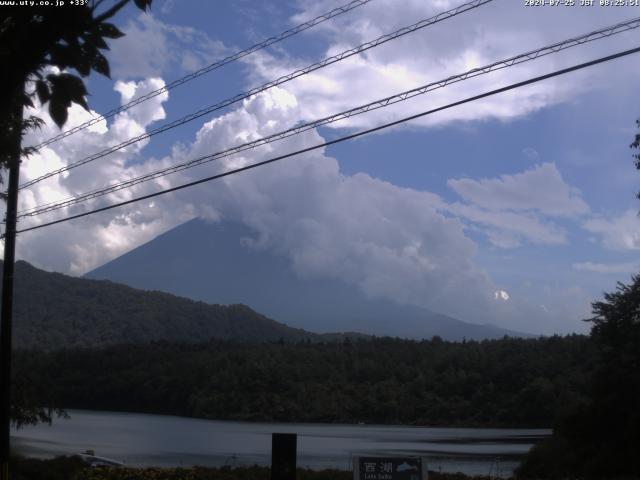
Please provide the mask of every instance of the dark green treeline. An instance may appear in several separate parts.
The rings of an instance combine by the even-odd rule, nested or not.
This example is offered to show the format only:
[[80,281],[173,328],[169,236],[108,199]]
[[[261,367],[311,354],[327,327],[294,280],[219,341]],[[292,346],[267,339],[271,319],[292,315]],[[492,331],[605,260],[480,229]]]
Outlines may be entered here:
[[589,337],[575,336],[534,339],[509,339],[475,342],[451,343],[437,339],[419,342],[385,338],[322,344],[300,343],[243,344],[217,342],[195,345],[161,343],[51,352],[18,351],[15,359],[16,397],[27,403],[45,406],[170,414],[216,419],[263,421],[373,423],[427,425],[550,427],[557,416],[584,402],[587,380],[592,366],[593,350]]

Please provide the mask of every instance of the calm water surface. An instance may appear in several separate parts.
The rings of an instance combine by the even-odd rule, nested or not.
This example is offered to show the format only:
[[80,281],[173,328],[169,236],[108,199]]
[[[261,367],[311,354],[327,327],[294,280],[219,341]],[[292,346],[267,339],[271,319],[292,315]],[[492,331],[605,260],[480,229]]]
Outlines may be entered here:
[[79,453],[87,449],[94,449],[97,455],[122,461],[131,466],[204,466],[270,464],[271,432],[298,433],[298,465],[316,469],[330,468],[350,469],[353,455],[419,455],[427,458],[430,470],[476,474],[509,476],[521,458],[535,442],[550,434],[550,430],[442,428],[360,425],[296,424],[275,424],[216,421],[157,415],[69,410],[70,419],[56,419],[52,426],[40,425],[12,431],[12,441],[15,449],[26,455],[40,457]]

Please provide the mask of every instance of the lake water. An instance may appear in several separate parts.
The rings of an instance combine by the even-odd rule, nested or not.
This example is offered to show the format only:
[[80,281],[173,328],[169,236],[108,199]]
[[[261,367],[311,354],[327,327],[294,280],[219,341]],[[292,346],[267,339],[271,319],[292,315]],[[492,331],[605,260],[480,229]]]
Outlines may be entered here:
[[271,433],[298,433],[298,466],[315,469],[332,468],[350,470],[353,455],[416,455],[427,457],[429,470],[476,474],[509,476],[522,457],[534,443],[550,434],[550,430],[404,427],[400,426],[306,424],[277,424],[216,421],[157,415],[69,410],[70,419],[56,419],[52,426],[38,425],[12,431],[12,446],[22,454],[41,458],[79,453],[87,449],[94,449],[97,455],[119,460],[130,466],[171,466],[270,465]]

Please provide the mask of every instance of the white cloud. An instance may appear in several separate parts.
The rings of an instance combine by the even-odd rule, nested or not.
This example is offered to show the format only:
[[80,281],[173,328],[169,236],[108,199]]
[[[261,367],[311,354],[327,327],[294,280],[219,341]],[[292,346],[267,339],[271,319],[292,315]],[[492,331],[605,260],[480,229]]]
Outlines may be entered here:
[[577,270],[608,274],[634,274],[640,271],[640,263],[635,262],[619,263],[608,263],[581,262],[572,264],[573,268]]
[[554,163],[544,163],[524,172],[512,175],[503,175],[498,178],[475,180],[466,178],[449,180],[448,185],[464,199],[481,207],[490,210],[523,211],[535,211],[552,216],[573,216],[588,213],[590,208],[582,199],[579,191],[566,183]]
[[507,302],[510,298],[510,295],[504,290],[497,290],[494,294],[494,298],[497,300],[503,301]]
[[192,72],[224,56],[229,51],[222,42],[212,39],[204,33],[190,27],[169,24],[161,21],[149,13],[141,13],[135,18],[130,20],[122,29],[126,35],[111,44],[111,53],[110,58],[114,75],[119,78],[140,78],[158,76],[165,74],[171,71],[173,75]]
[[536,215],[529,213],[485,210],[474,205],[469,205],[454,203],[444,207],[443,209],[469,221],[482,229],[494,245],[501,248],[511,248],[519,246],[524,242],[542,245],[556,245],[565,244],[567,240],[566,231],[561,227],[551,222],[542,220]]
[[160,7],[161,13],[166,15],[171,13],[174,9],[176,6],[176,0],[164,0]]
[[[158,234],[195,216],[236,220],[253,227],[259,234],[249,242],[252,248],[269,249],[287,257],[295,271],[302,276],[336,277],[358,286],[370,296],[391,298],[398,302],[429,306],[472,321],[495,321],[490,311],[491,298],[495,289],[490,279],[473,261],[477,246],[465,235],[459,220],[444,217],[433,206],[443,203],[435,194],[397,187],[364,174],[346,176],[340,173],[336,160],[319,151],[197,188],[40,230],[36,230],[20,236],[18,255],[44,268],[80,274],[149,240]],[[235,133],[242,132],[249,138],[266,135],[299,117],[297,101],[285,91],[277,89],[245,102],[241,107],[203,125],[192,144],[175,149],[171,157],[137,162],[126,161],[137,152],[111,156],[36,185],[21,197],[20,209],[67,196],[110,180],[118,181],[180,161],[206,151],[219,150],[236,143]],[[163,115],[162,97],[147,103],[145,112],[130,111],[116,118],[113,124],[74,135],[72,143],[58,142],[25,162],[25,180],[41,173],[46,156],[54,155],[56,166],[120,140],[132,131],[144,130],[149,123]],[[239,165],[323,141],[315,131],[300,135],[235,158],[171,176],[50,216],[21,222],[22,227],[152,191],[203,176],[203,172],[219,171],[224,167]],[[136,84],[120,84],[117,88],[124,101],[157,85],[149,81]],[[88,114],[74,107],[70,112],[71,122],[81,122]],[[48,125],[42,132],[31,133],[33,142],[54,132]]]
[[[425,306],[471,321],[496,323],[509,328],[548,333],[573,330],[577,312],[585,312],[591,298],[578,288],[551,287],[545,294],[528,300],[514,291],[509,301],[495,302],[496,285],[475,262],[476,245],[465,233],[465,229],[482,230],[494,245],[509,248],[527,243],[551,245],[567,243],[567,231],[546,217],[572,218],[589,212],[579,193],[565,182],[554,164],[546,164],[512,175],[489,179],[452,179],[450,185],[467,203],[448,203],[434,193],[401,188],[363,174],[349,176],[341,173],[336,160],[319,151],[221,181],[20,236],[19,255],[45,268],[80,274],[195,216],[238,220],[251,226],[260,234],[244,241],[252,248],[270,249],[286,257],[299,275],[339,277],[370,294]],[[304,119],[316,118],[410,88],[612,22],[615,9],[606,9],[595,15],[588,9],[523,9],[519,3],[495,3],[287,84],[287,90],[273,89],[202,125],[193,141],[174,146],[170,156],[142,160],[143,143],[22,193],[22,208],[69,196],[112,182],[121,181],[190,158],[280,130]],[[149,15],[140,15],[125,28],[129,35],[113,43],[112,63],[116,77],[135,77],[195,69],[221,55],[225,46],[190,28],[166,24]],[[584,88],[613,83],[598,81],[598,75],[617,75],[617,69],[574,75],[570,81],[550,81],[445,112],[421,121],[422,126],[441,125],[450,121],[509,120],[574,97]],[[449,7],[459,2],[411,0],[398,9],[394,0],[376,0],[354,14],[341,17],[305,34],[323,40],[330,55]],[[23,164],[27,179],[140,133],[164,115],[164,95],[118,117],[112,124],[102,123],[47,148]],[[597,44],[460,84],[341,125],[368,126],[420,111],[590,57],[615,46],[616,39],[607,47]],[[323,140],[315,131],[220,162],[157,180],[92,202],[91,208],[175,185],[233,166],[237,166]],[[623,220],[590,219],[584,227],[618,248],[639,248],[638,229],[627,213]],[[311,59],[279,58],[264,52],[247,59],[255,85],[310,63]],[[137,83],[119,83],[116,88],[124,101],[160,85],[159,79]],[[303,13],[293,24],[336,6],[333,1],[302,1]],[[70,114],[70,125],[84,121],[90,114],[75,106]],[[56,132],[50,126],[32,137],[45,138]],[[536,155],[527,148],[522,152],[532,159]],[[191,50],[199,42],[205,47]]]
[[542,245],[559,245],[567,243],[567,231],[546,217],[574,217],[587,213],[589,208],[582,198],[579,191],[566,183],[555,165],[551,163],[546,163],[517,174],[503,175],[497,178],[475,179],[450,179],[446,184],[469,203],[444,204],[439,206],[442,210],[470,222],[472,227],[485,233],[492,244],[500,248],[514,248],[526,243]]
[[[209,184],[52,227],[20,235],[18,255],[44,268],[80,274],[129,250],[195,216],[240,221],[258,232],[255,238],[244,239],[249,248],[266,249],[288,258],[293,269],[302,277],[336,277],[359,287],[370,296],[390,298],[397,302],[424,306],[476,323],[495,323],[516,330],[531,330],[529,310],[519,307],[522,301],[495,302],[493,293],[498,290],[486,273],[475,264],[476,244],[465,235],[463,221],[498,229],[521,241],[563,242],[563,232],[543,224],[526,212],[497,212],[484,210],[472,205],[449,204],[433,193],[395,186],[365,174],[345,175],[340,172],[337,161],[321,150]],[[298,100],[285,90],[275,89],[244,102],[241,106],[202,125],[192,142],[175,147],[168,157],[142,161],[140,147],[70,171],[66,176],[43,181],[21,196],[21,208],[65,197],[102,185],[130,178],[209,152],[218,151],[238,143],[238,138],[249,139],[267,135],[301,119]],[[53,157],[56,167],[126,138],[132,132],[142,131],[164,115],[164,96],[151,100],[140,112],[133,109],[117,117],[112,124],[101,123],[93,130],[76,134],[67,142],[58,142],[25,162],[25,180],[42,173],[42,163]],[[182,172],[69,209],[52,216],[21,222],[23,227],[71,213],[75,213],[190,181],[223,169],[246,164],[324,141],[315,130],[206,166]],[[161,84],[159,79],[116,86],[124,102]],[[551,332],[567,330],[555,310],[551,310],[534,330]],[[81,122],[90,114],[75,106],[70,112],[71,122]],[[42,132],[31,133],[33,141],[54,134],[53,127],[47,126]]]
[[[30,180],[55,167],[75,162],[111,146],[145,132],[147,126],[154,122],[166,118],[162,104],[169,98],[166,92],[148,101],[117,115],[110,126],[104,120],[79,134],[72,135],[43,149],[23,162],[22,173],[24,181]],[[140,153],[148,143],[148,139],[136,143],[98,160],[75,169],[60,176],[46,180],[22,195],[22,208],[30,208],[36,205],[56,200],[61,196],[71,196],[128,178],[129,172],[124,169],[125,165],[139,158]],[[164,86],[164,81],[158,78],[151,78],[140,82],[117,82],[114,88],[120,93],[123,103]],[[60,132],[52,123],[46,111],[35,112],[48,122],[43,129],[30,132],[25,141],[29,144],[36,144]],[[69,127],[80,124],[97,116],[96,112],[88,112],[74,104],[69,111]]]
[[615,250],[636,250],[640,249],[640,221],[636,210],[630,209],[618,217],[609,218],[601,216],[593,218],[583,223],[583,228],[588,231],[600,235],[603,246]]
[[[99,216],[72,224],[65,224],[56,229],[38,230],[20,237],[18,244],[18,255],[28,254],[28,258],[43,268],[74,273],[82,273],[107,258],[121,254],[132,246],[167,227],[167,218],[161,218],[143,225],[131,225],[128,229],[123,227],[121,213],[111,221]],[[148,125],[166,116],[162,105],[169,97],[165,93],[118,115],[110,125],[102,121],[79,133],[45,147],[35,154],[23,160],[21,171],[23,181],[31,180],[47,172],[73,162],[145,131]],[[132,160],[137,159],[147,140],[83,166],[43,181],[21,192],[19,206],[20,210],[68,198],[84,192],[132,177],[132,170],[125,166]],[[162,79],[152,78],[136,83],[118,82],[115,87],[124,102],[163,86]],[[35,114],[42,117],[47,123],[42,129],[29,132],[24,142],[28,144],[36,144],[58,133],[45,108],[36,110]],[[69,126],[77,125],[95,117],[96,112],[88,112],[74,104],[69,111]],[[42,216],[21,220],[20,226],[40,224],[47,220],[62,216],[62,211],[58,215]],[[132,192],[124,191],[112,196],[110,200],[132,197]],[[65,213],[71,213],[79,210],[66,209]]]
[[[598,9],[598,15],[591,9],[557,11],[553,9],[526,9],[518,2],[502,2],[489,4],[424,29],[292,81],[287,87],[300,101],[303,117],[307,119],[318,118],[459,73],[593,30],[624,18],[624,13],[613,9]],[[422,111],[579,62],[605,52],[610,53],[613,44],[626,48],[629,36],[622,35],[603,42],[590,43],[588,48],[577,48],[447,87],[398,105],[340,122],[336,126],[366,127]],[[547,106],[566,101],[587,89],[612,84],[598,81],[605,73],[596,68],[586,72],[573,74],[570,81],[563,78],[554,79],[458,107],[413,122],[421,125],[432,126],[450,122],[493,119],[510,120]],[[454,6],[457,2],[405,2],[400,9],[394,0],[379,0],[359,9],[356,15],[345,15],[316,27],[311,34],[327,43],[326,55],[330,56]],[[310,60],[262,52],[245,59],[252,67],[255,81],[271,80],[308,64]],[[310,18],[321,9],[333,6],[332,2],[309,1],[300,2],[303,12],[292,19],[292,23]]]

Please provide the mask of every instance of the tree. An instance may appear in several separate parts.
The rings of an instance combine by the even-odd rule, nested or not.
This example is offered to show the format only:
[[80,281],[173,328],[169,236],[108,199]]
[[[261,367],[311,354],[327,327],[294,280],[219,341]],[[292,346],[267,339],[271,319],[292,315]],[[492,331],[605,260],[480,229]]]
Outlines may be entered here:
[[[640,477],[640,362],[640,274],[633,276],[629,285],[618,282],[616,291],[604,294],[604,300],[592,303],[593,317],[587,320],[593,323],[590,336],[596,351],[596,363],[591,376],[590,397],[588,402],[573,406],[573,410],[559,416],[550,439],[534,447],[526,457],[518,472],[519,476],[531,478],[562,478],[580,476],[591,478],[609,478],[627,476]],[[640,132],[629,146],[633,149],[640,150]],[[635,166],[640,171],[640,153],[634,153]],[[640,129],[640,119],[635,122]]]
[[[41,126],[42,120],[32,115],[23,119],[24,108],[33,107],[33,99],[36,95],[42,105],[47,104],[52,119],[61,129],[67,119],[67,110],[74,102],[88,109],[86,98],[87,92],[83,79],[93,71],[109,77],[109,63],[101,51],[108,50],[107,39],[116,39],[125,35],[116,27],[107,21],[131,1],[117,0],[104,9],[105,0],[83,0],[79,2],[46,2],[50,5],[28,5],[2,6],[3,16],[0,23],[0,167],[9,170],[8,192],[3,196],[7,202],[5,223],[2,298],[2,317],[0,323],[0,390],[1,394],[0,415],[0,480],[8,479],[9,437],[10,417],[35,421],[48,418],[50,412],[39,409],[11,408],[10,398],[11,358],[11,335],[16,217],[20,158],[33,152],[33,148],[23,148],[22,139],[27,130]],[[144,10],[150,7],[152,0],[133,0],[137,7]],[[26,89],[33,84],[32,92]],[[48,67],[58,67],[54,72]]]
[[525,477],[567,478],[576,476],[592,478],[640,477],[640,391],[640,275],[635,275],[629,285],[618,283],[616,291],[604,294],[604,300],[592,303],[594,316],[588,320],[592,323],[591,336],[596,352],[596,364],[591,376],[590,397],[588,403],[563,416],[554,427],[552,438],[534,448],[521,467],[519,474]]
[[596,474],[608,474],[613,471],[621,475],[640,475],[640,459],[637,454],[640,450],[640,274],[633,277],[631,284],[627,285],[619,283],[615,292],[605,294],[604,301],[593,303],[592,331],[591,335],[596,344],[598,355],[598,365],[594,375],[592,414],[593,434],[597,436],[592,440],[594,458],[589,462]]
[[[103,11],[98,11],[104,0],[96,0],[78,5],[46,6],[2,6],[4,16],[0,23],[0,63],[2,67],[0,77],[0,167],[7,168],[17,139],[29,128],[38,126],[40,121],[32,116],[22,121],[23,108],[33,106],[32,98],[36,95],[42,104],[49,103],[49,114],[60,128],[66,123],[68,109],[74,102],[88,109],[85,97],[87,93],[82,77],[86,77],[93,71],[109,77],[110,73],[108,61],[101,51],[108,50],[107,39],[116,39],[125,35],[116,27],[107,21],[131,1],[121,0]],[[152,0],[134,0],[138,7],[146,11]],[[45,74],[49,66],[56,66],[62,72]],[[32,81],[35,89],[31,92],[25,92],[25,85]]]

